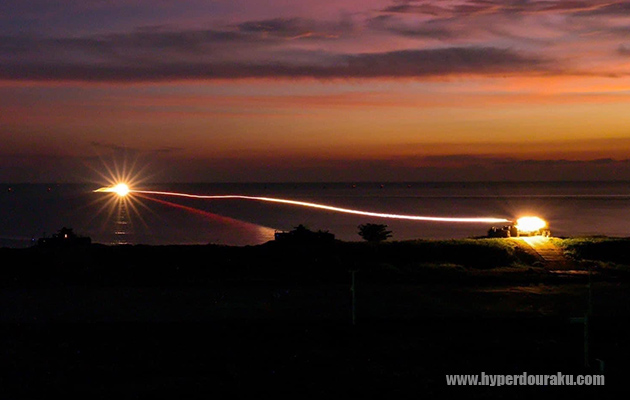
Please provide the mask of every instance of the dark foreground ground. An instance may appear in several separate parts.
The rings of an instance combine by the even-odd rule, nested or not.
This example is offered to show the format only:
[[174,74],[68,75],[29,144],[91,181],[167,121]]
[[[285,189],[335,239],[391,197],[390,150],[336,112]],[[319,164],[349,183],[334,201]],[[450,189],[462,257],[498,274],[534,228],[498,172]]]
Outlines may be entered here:
[[[241,248],[210,246],[94,246],[76,248],[0,249],[0,398],[51,398],[55,393],[92,398],[242,398],[265,397],[321,398],[335,396],[405,398],[555,398],[567,396],[602,398],[621,396],[627,390],[630,355],[630,277],[627,273],[630,240],[586,239],[560,242],[579,270],[591,268],[594,275],[550,273],[532,252],[511,240],[388,243],[376,246],[360,243],[282,245],[277,243]],[[488,387],[447,387],[445,374],[603,374],[605,387],[534,386]],[[590,280],[592,313],[588,342],[590,368],[584,366],[584,324],[575,320],[588,312]],[[352,322],[351,269],[355,272],[355,326]]]

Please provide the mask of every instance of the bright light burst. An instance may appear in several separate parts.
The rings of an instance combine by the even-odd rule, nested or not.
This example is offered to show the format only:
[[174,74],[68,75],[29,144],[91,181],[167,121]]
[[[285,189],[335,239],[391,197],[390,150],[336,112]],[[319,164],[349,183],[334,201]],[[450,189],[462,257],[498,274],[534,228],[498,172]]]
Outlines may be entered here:
[[95,190],[95,192],[101,192],[114,193],[121,197],[127,196],[129,194],[130,190],[128,185],[124,183],[120,183],[110,187],[105,187]]
[[[102,206],[98,213],[107,209],[110,216],[115,212],[119,213],[118,218],[120,220],[130,218],[131,214],[144,223],[139,207],[141,207],[148,210],[148,208],[140,199],[135,196],[131,196],[134,191],[131,188],[132,184],[129,180],[129,183],[121,182],[116,182],[109,186],[99,188],[93,191],[99,193],[107,193],[112,195]],[[128,214],[124,216],[120,213]]]
[[93,192],[105,193],[109,196],[98,196],[93,203],[99,207],[93,215],[94,220],[103,213],[107,216],[103,221],[102,230],[112,231],[111,223],[113,223],[114,243],[120,244],[127,243],[128,237],[133,231],[137,221],[147,227],[142,211],[152,212],[148,206],[139,198],[131,195],[131,188],[139,186],[150,177],[145,173],[146,164],[144,168],[138,168],[138,159],[130,158],[126,153],[107,162],[101,158],[101,166],[87,166],[100,176],[99,182],[107,182],[108,186],[102,187]]
[[114,187],[114,190],[116,194],[122,197],[126,196],[129,192],[130,190],[127,184],[123,183],[120,183]]
[[337,207],[323,204],[313,203],[280,198],[262,197],[239,195],[201,195],[173,192],[160,191],[138,190],[132,189],[125,185],[123,189],[120,186],[125,184],[118,184],[113,186],[99,189],[95,192],[105,192],[116,193],[121,196],[125,196],[130,193],[191,198],[216,200],[225,199],[236,199],[260,201],[285,204],[297,206],[313,208],[342,213],[382,218],[422,221],[465,223],[507,223],[512,221],[503,218],[485,217],[471,217],[467,218],[459,217],[442,217],[380,213],[360,210]]
[[547,226],[547,222],[539,217],[533,216],[526,216],[518,219],[516,225],[517,229],[522,232],[535,232],[541,230]]

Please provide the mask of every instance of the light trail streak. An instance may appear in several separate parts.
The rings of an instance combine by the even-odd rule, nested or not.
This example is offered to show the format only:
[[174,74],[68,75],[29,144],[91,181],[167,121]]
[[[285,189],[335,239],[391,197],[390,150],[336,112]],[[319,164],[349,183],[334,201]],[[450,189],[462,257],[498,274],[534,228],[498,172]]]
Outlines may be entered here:
[[[509,223],[513,221],[503,218],[481,217],[464,218],[454,217],[443,217],[423,216],[381,213],[373,212],[344,208],[321,204],[277,198],[239,195],[201,195],[173,192],[159,191],[139,190],[129,189],[129,193],[133,193],[164,196],[179,197],[197,199],[219,200],[226,199],[234,199],[258,201],[291,205],[318,209],[342,213],[381,218],[420,221],[463,223]],[[96,191],[105,192],[116,192],[103,188]]]

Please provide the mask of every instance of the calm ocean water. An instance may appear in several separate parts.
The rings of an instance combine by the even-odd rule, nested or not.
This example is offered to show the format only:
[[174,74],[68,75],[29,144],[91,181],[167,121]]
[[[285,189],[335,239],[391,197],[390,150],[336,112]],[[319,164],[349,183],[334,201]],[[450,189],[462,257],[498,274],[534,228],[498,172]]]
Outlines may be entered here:
[[[275,230],[289,230],[301,223],[313,230],[328,230],[341,240],[358,241],[357,226],[363,223],[385,223],[393,233],[393,240],[461,238],[484,235],[491,225],[391,220],[335,213],[328,211],[246,200],[201,200],[154,196],[135,197],[128,204],[120,203],[110,194],[94,193],[95,185],[80,185],[0,184],[0,247],[23,247],[31,245],[34,239],[54,233],[62,227],[72,227],[75,232],[92,237],[93,242],[109,244],[199,244],[212,243],[234,245],[258,244],[271,240]],[[235,194],[284,198],[383,213],[454,217],[495,217],[513,219],[525,215],[538,215],[549,221],[552,234],[559,236],[601,235],[630,237],[630,182],[538,182],[534,183],[383,183],[323,183],[295,184],[291,183],[249,184],[163,184],[142,188],[149,190],[160,190],[200,194]]]

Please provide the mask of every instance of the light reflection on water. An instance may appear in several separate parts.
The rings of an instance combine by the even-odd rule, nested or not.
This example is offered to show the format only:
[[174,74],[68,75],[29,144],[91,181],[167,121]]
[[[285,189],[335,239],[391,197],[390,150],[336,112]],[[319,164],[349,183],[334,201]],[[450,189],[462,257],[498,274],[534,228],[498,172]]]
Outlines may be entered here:
[[[95,234],[96,238],[106,238],[95,241],[117,245],[132,244],[206,244],[247,245],[263,243],[273,239],[275,230],[265,226],[221,215],[205,210],[201,207],[195,208],[190,205],[164,200],[160,198],[142,195],[128,196],[111,204],[116,209],[105,218],[102,228]],[[104,215],[98,218],[103,219]]]
[[132,225],[130,222],[128,211],[128,206],[126,201],[118,201],[116,206],[118,210],[114,231],[114,238],[115,238],[111,244],[117,245],[121,245],[133,243],[132,231]]

